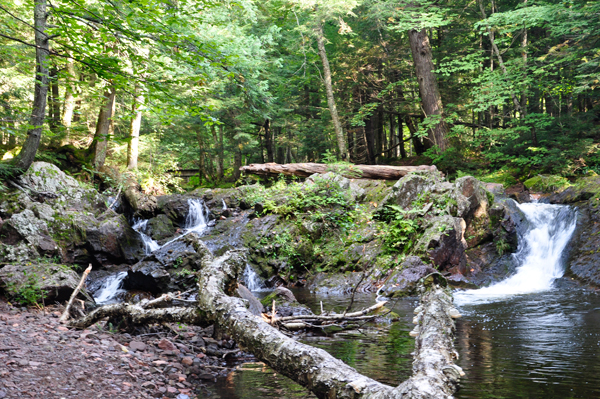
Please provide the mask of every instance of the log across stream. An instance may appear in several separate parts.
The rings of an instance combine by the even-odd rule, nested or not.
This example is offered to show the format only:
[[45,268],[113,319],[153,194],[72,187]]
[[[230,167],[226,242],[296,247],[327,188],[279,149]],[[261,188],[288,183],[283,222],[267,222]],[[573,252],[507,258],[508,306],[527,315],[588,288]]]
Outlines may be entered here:
[[[600,367],[600,297],[594,292],[582,288],[567,277],[556,281],[557,288],[550,292],[517,297],[504,301],[460,307],[463,317],[456,322],[457,328],[455,346],[460,356],[457,363],[466,373],[454,397],[458,399],[505,398],[530,398],[551,399],[600,397],[600,381],[597,377]],[[394,385],[410,376],[412,364],[411,354],[415,342],[407,336],[412,327],[412,310],[417,303],[416,298],[405,298],[394,304],[394,310],[401,318],[389,327],[368,328],[364,335],[357,332],[334,334],[329,337],[313,336],[302,338],[303,342],[322,348],[356,368],[360,372],[383,383]],[[210,388],[211,398],[229,399],[284,398],[302,399],[315,397],[305,389],[260,363],[241,364],[226,378],[220,379]],[[321,297],[302,291],[294,291],[298,299],[317,310],[321,299],[326,309],[343,309],[349,298],[332,296]],[[357,309],[369,304],[374,300],[370,294],[357,294]]]

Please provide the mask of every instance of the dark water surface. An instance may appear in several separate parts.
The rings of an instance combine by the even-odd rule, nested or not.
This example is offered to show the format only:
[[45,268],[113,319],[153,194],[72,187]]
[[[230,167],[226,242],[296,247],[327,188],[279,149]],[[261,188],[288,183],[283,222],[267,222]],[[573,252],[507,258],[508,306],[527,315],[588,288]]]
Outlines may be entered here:
[[[571,398],[600,398],[600,295],[563,279],[555,281],[555,288],[549,292],[517,296],[488,304],[466,305],[460,307],[463,317],[457,321],[456,348],[461,356],[457,362],[467,373],[455,397],[459,399],[508,398],[556,399]],[[401,318],[388,326],[367,327],[350,332],[334,334],[330,337],[314,336],[302,338],[303,342],[322,348],[354,367],[360,372],[379,381],[395,386],[410,375],[414,340],[407,335],[412,328],[413,310],[417,303],[414,297],[395,302],[393,309]],[[278,398],[315,398],[303,388],[260,363],[246,363],[210,388],[211,397],[225,399]],[[349,298],[335,297],[320,297],[301,291],[295,293],[300,301],[306,303],[315,311],[320,312],[319,301],[323,301],[323,308],[343,311]],[[374,304],[374,295],[360,294],[354,309]]]

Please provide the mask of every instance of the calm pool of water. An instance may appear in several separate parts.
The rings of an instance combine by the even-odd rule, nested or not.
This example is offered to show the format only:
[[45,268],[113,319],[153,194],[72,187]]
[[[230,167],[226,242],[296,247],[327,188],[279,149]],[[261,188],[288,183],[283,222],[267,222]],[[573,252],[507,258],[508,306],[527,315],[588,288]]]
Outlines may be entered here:
[[[460,356],[458,363],[467,373],[455,398],[462,399],[538,398],[543,399],[588,398],[600,398],[600,294],[583,288],[565,279],[555,282],[555,289],[548,292],[514,297],[493,303],[461,306],[462,318],[458,320],[456,346]],[[359,331],[335,334],[329,337],[311,336],[301,339],[306,343],[323,348],[369,377],[394,386],[408,377],[411,371],[411,358],[414,342],[408,335],[413,326],[411,322],[416,299],[409,298],[394,303],[393,310],[400,315],[400,320],[387,326],[366,326]],[[315,398],[306,390],[260,363],[246,363],[210,388],[211,397],[226,399],[275,398]],[[325,309],[343,310],[350,299],[338,297],[319,297],[301,291],[295,293],[300,301],[305,303],[318,312],[322,300]],[[371,294],[362,294],[357,297],[355,309],[373,304],[374,298]]]

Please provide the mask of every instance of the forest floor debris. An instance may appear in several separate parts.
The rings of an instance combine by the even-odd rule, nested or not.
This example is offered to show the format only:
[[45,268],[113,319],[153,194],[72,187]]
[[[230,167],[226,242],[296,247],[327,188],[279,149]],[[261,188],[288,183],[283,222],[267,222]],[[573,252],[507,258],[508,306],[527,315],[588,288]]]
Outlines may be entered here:
[[0,398],[112,398],[167,398],[190,399],[204,396],[206,384],[229,372],[232,363],[204,353],[209,348],[214,350],[221,347],[231,349],[234,345],[232,341],[220,341],[210,338],[213,330],[192,326],[173,326],[180,331],[132,335],[125,333],[111,333],[107,326],[103,330],[97,325],[85,330],[69,329],[59,323],[62,308],[50,306],[43,309],[15,307],[0,298]]

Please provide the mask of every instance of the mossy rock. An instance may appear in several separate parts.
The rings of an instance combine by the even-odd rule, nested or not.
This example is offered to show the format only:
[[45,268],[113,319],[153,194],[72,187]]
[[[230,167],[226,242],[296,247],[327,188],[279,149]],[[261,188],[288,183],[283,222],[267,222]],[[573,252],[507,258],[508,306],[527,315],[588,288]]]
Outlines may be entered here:
[[528,190],[537,192],[548,193],[562,191],[571,185],[569,181],[565,178],[560,176],[554,175],[537,175],[525,181],[524,185]]

